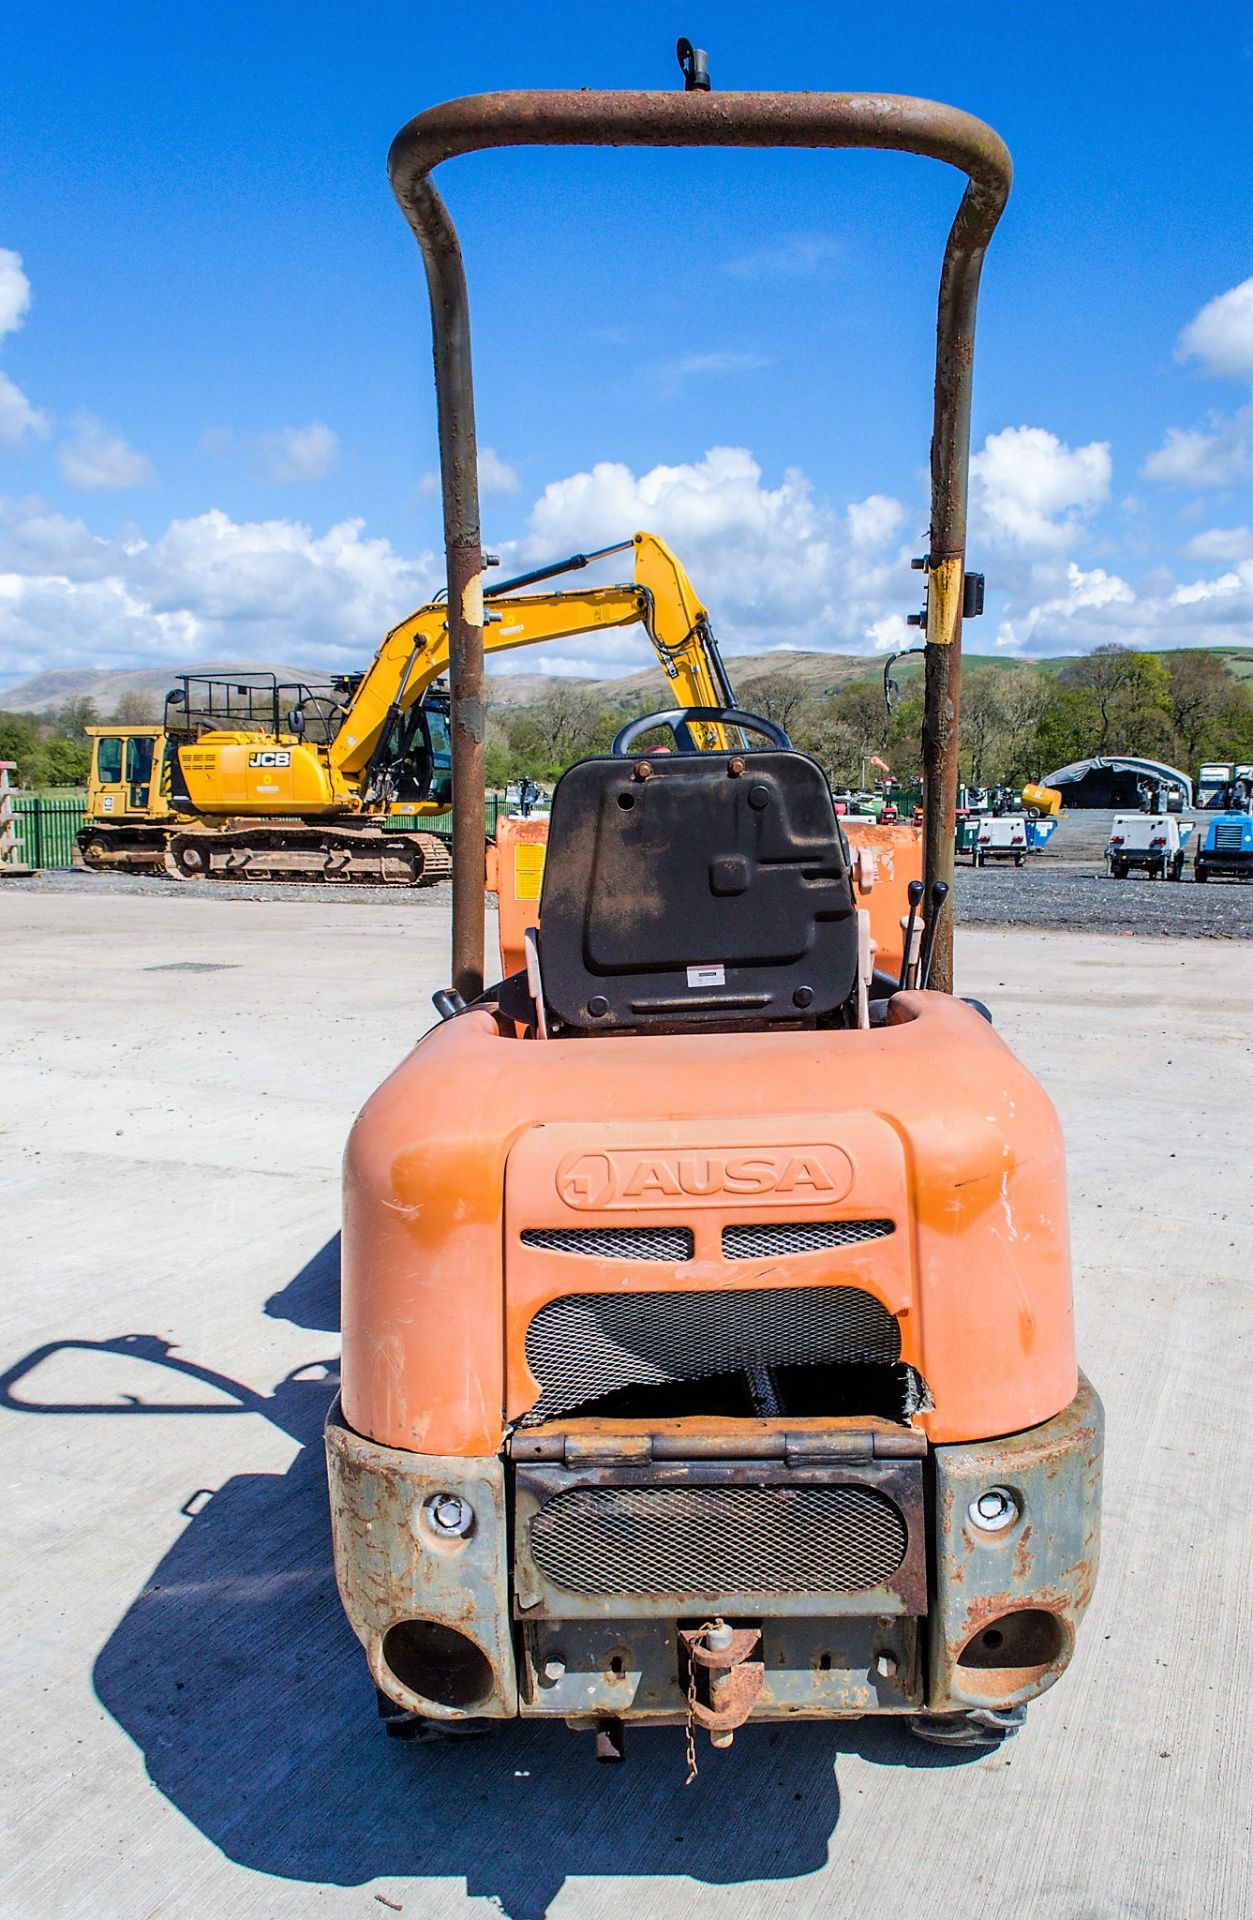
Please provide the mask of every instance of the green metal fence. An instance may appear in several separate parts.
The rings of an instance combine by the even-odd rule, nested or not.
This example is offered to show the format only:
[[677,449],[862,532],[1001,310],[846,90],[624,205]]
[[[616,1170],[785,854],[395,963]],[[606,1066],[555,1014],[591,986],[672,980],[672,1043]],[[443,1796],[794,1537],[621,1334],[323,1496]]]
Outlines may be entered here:
[[[23,861],[37,868],[71,868],[75,836],[86,818],[85,796],[50,797],[13,795],[12,806]],[[394,815],[384,823],[389,830],[420,830],[451,837],[453,816],[450,809],[436,815]],[[498,795],[488,795],[486,802],[487,833],[495,834],[499,812],[507,805]]]
[[[424,830],[450,839],[452,831],[452,813],[450,809],[434,815],[398,814],[390,816],[384,824],[389,830],[400,831]],[[506,809],[508,803],[499,796],[488,794],[485,802],[487,835],[494,835],[501,810]]]
[[20,856],[28,865],[38,868],[66,868],[71,867],[75,835],[85,820],[85,798],[78,795],[54,798],[15,795],[12,802],[15,825],[21,849]]

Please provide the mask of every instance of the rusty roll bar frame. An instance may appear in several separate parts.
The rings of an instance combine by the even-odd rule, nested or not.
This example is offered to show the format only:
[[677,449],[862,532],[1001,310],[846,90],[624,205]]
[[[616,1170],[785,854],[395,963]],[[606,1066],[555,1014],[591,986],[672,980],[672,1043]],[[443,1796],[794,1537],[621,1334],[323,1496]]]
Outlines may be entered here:
[[[468,999],[483,985],[485,852],[483,579],[468,297],[458,236],[430,173],[449,157],[486,149],[532,145],[859,148],[903,151],[944,161],[968,177],[945,249],[938,301],[923,749],[925,870],[928,883],[953,879],[961,635],[974,337],[978,289],[984,252],[1009,194],[1011,158],[999,136],[981,120],[945,105],[906,96],[854,94],[604,92],[589,90],[482,94],[443,104],[416,116],[396,137],[389,156],[390,183],[422,250],[431,305],[447,566],[453,761],[453,984]],[[939,927],[933,962],[934,985],[952,991],[951,912]]]

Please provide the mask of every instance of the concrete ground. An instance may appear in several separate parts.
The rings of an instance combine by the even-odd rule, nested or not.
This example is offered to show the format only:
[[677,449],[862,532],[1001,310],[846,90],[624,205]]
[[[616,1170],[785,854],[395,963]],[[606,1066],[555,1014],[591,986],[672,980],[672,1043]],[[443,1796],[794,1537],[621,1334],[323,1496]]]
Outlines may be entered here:
[[961,978],[1055,1095],[1068,1131],[1081,1353],[1109,1411],[1104,1567],[1073,1669],[1003,1753],[961,1758],[921,1747],[887,1724],[746,1731],[685,1790],[681,1732],[636,1735],[625,1768],[596,1768],[587,1738],[530,1726],[454,1750],[396,1746],[379,1735],[362,1658],[340,1615],[331,1577],[318,1430],[336,1367],[337,1159],[354,1109],[429,1019],[429,992],[445,980],[447,899],[370,904],[348,914],[301,902],[0,893],[5,1235],[3,1469],[8,1601],[0,1674],[0,1774],[9,1842],[0,1875],[5,1920],[504,1914],[511,1920],[839,1915],[841,1920],[1235,1920],[1253,1910],[1249,1855],[1253,1476],[1245,1407],[1253,1230],[1248,1142],[1253,954],[1247,944],[971,930],[959,942]]

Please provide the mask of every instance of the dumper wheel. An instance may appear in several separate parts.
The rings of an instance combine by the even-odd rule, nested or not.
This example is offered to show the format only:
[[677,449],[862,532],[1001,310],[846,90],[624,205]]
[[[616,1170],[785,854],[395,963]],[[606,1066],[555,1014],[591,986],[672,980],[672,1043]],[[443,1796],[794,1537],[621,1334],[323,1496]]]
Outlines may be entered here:
[[929,1744],[952,1748],[997,1748],[1018,1733],[1025,1721],[1027,1708],[1022,1705],[1003,1709],[979,1708],[948,1714],[921,1714],[910,1716],[908,1723],[911,1733]]

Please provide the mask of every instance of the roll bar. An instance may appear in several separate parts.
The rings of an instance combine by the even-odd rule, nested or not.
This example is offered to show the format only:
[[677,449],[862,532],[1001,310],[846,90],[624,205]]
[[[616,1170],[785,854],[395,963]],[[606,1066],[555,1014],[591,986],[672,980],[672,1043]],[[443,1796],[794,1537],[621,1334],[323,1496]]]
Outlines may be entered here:
[[[927,881],[952,881],[956,806],[958,701],[974,330],[983,254],[1008,196],[1013,171],[1006,146],[986,123],[948,106],[912,97],[870,94],[578,91],[486,93],[439,105],[413,118],[394,140],[388,161],[392,188],[423,253],[432,316],[448,589],[453,765],[453,984],[469,1000],[481,990],[484,964],[484,772],[483,581],[468,296],[457,232],[430,175],[436,166],[462,153],[526,145],[866,148],[912,152],[963,170],[968,181],[946,244],[939,288],[933,435],[923,759],[926,806],[924,838]],[[940,929],[933,964],[935,985],[952,991],[951,916]]]

